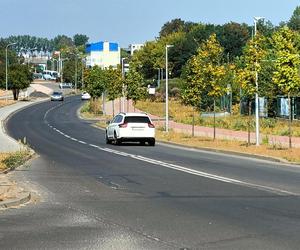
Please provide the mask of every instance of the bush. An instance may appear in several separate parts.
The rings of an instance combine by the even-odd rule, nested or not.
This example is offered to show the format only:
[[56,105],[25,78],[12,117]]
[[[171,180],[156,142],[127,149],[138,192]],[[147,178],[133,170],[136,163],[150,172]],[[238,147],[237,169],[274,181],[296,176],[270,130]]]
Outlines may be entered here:
[[23,164],[29,159],[30,155],[30,151],[28,150],[22,150],[24,151],[19,151],[14,153],[10,153],[6,158],[2,160],[2,164],[3,162],[5,166],[7,168],[15,168]]

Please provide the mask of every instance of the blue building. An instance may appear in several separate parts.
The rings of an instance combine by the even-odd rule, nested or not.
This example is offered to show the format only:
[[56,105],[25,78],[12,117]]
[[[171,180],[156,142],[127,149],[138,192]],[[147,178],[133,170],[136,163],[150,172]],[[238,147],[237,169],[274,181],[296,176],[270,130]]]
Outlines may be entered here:
[[99,41],[101,42],[87,44],[86,47],[86,66],[88,67],[92,67],[96,65],[97,65],[102,68],[106,68],[110,66],[116,68],[119,63],[120,65],[120,48],[118,44],[119,43],[114,43],[105,41],[105,42]]

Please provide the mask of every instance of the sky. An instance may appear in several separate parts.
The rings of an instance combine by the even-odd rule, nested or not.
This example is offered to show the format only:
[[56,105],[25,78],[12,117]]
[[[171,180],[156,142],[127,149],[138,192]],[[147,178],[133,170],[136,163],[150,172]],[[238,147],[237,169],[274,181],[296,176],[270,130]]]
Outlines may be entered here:
[[201,23],[224,24],[230,22],[246,23],[252,25],[254,16],[263,16],[277,26],[282,21],[288,21],[296,7],[300,5],[299,0],[253,0],[249,1],[239,0],[104,0],[0,0],[0,37],[5,38],[11,35],[28,35],[49,38],[49,39],[62,34],[72,37],[76,34],[86,34],[89,38],[89,42],[106,41],[117,42],[121,47],[126,48],[129,44],[138,43],[142,43],[153,40],[157,37],[162,26],[167,22],[176,18],[197,23]]

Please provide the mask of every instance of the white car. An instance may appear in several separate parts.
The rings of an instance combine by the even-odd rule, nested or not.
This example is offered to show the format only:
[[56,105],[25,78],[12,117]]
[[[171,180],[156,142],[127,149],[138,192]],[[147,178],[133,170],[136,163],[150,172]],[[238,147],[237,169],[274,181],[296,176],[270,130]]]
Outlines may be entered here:
[[86,92],[83,92],[81,96],[81,100],[90,100],[91,98],[90,94]]
[[60,92],[54,91],[51,95],[50,97],[51,101],[64,101],[64,97],[62,92]]
[[59,87],[60,89],[71,88],[73,87],[73,84],[71,83],[59,83]]
[[150,146],[155,146],[155,127],[150,118],[147,114],[143,113],[120,113],[116,115],[108,125],[106,129],[106,144],[110,144],[114,142],[119,145],[123,142],[139,142],[144,145],[146,141]]

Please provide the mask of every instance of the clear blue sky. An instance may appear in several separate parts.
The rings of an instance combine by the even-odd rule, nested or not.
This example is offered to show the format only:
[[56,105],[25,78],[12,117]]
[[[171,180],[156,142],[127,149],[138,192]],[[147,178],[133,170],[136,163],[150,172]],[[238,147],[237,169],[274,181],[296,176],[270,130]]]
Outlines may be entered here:
[[282,21],[288,21],[297,5],[300,5],[299,0],[253,0],[249,1],[239,0],[104,0],[0,0],[0,37],[7,37],[11,35],[22,35],[26,34],[34,36],[52,38],[59,34],[64,34],[72,37],[75,33],[85,34],[90,38],[89,42],[93,42],[104,40],[118,42],[122,47],[126,47],[131,43],[144,43],[145,41],[154,40],[157,36],[163,24],[175,18],[180,18],[185,21],[219,24],[223,24],[232,21],[243,23],[252,24],[253,16],[263,16],[276,25]]

